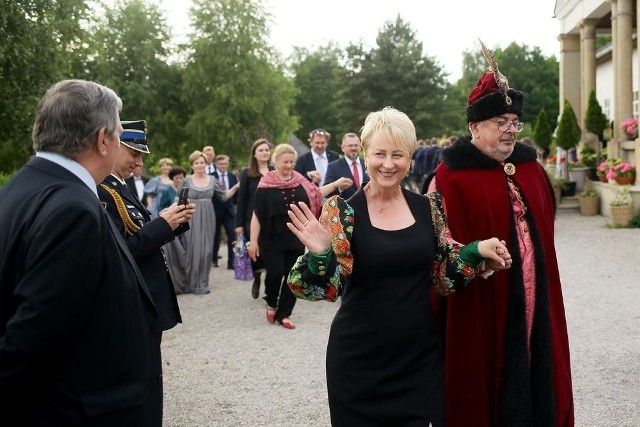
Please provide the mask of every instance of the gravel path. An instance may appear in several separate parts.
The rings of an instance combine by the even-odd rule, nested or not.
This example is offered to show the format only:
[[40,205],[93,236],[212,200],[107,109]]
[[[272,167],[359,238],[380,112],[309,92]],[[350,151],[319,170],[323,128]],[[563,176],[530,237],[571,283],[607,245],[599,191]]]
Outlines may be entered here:
[[[179,295],[184,323],[165,333],[163,340],[165,407],[164,423],[165,427],[241,426],[330,427],[326,393],[324,359],[329,327],[339,303],[297,301],[292,318],[298,327],[291,331],[265,321],[263,299],[253,300],[250,296],[250,283],[233,280],[233,272],[222,268],[212,268],[212,293],[203,296]],[[563,285],[570,340],[576,417],[576,426],[640,426],[640,341],[637,329],[640,325],[640,265],[637,254],[640,243],[640,229],[608,229],[604,217],[584,217],[572,212],[560,212],[556,220],[556,245]]]

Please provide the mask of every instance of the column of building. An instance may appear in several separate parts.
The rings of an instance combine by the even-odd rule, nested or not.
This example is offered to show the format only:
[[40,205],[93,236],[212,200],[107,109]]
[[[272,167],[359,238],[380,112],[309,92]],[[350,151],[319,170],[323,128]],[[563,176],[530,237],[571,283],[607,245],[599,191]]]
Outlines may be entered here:
[[598,21],[594,19],[586,19],[581,22],[580,33],[581,69],[582,73],[581,86],[581,108],[580,122],[584,127],[584,122],[586,115],[590,93],[596,89],[596,26]]
[[559,84],[560,101],[560,106],[559,110],[561,115],[564,108],[564,101],[568,100],[575,112],[582,111],[580,86],[581,82],[581,64],[580,39],[578,35],[570,34],[561,34],[558,38],[560,45]]

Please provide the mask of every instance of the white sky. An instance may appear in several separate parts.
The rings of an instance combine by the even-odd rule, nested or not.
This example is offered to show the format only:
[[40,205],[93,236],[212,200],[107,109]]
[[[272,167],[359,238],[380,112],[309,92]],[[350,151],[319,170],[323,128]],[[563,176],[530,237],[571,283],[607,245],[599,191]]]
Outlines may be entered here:
[[[274,18],[270,41],[286,58],[292,51],[293,45],[313,49],[334,40],[341,48],[361,39],[368,48],[375,46],[375,38],[386,21],[393,21],[398,14],[415,29],[417,38],[423,42],[425,54],[435,58],[449,75],[452,82],[461,76],[462,51],[479,49],[478,37],[490,48],[505,47],[512,42],[540,48],[544,55],[559,55],[559,43],[557,39],[560,27],[558,19],[553,18],[556,0],[513,0],[509,2],[494,0],[477,1],[469,0],[266,0],[267,9]],[[191,0],[160,0],[176,36],[185,35],[188,23],[188,10]]]

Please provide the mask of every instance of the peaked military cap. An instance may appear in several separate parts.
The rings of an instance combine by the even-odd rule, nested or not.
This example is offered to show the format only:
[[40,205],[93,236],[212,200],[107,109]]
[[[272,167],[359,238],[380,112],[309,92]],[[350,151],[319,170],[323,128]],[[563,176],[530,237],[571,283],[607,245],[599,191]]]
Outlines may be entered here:
[[120,136],[121,143],[134,150],[144,153],[149,153],[148,144],[146,137],[147,128],[145,120],[135,120],[131,121],[121,121],[123,131]]

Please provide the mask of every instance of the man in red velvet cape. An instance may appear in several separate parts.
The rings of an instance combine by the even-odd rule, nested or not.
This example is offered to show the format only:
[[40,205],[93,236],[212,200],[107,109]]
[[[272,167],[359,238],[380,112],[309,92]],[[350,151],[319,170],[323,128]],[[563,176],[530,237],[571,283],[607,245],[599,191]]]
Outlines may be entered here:
[[496,236],[506,242],[513,259],[512,267],[483,278],[478,278],[465,289],[447,298],[433,296],[434,311],[442,327],[445,349],[446,422],[448,427],[529,426],[574,426],[574,420],[569,348],[562,292],[554,244],[555,201],[552,188],[545,171],[538,162],[534,148],[517,142],[516,137],[523,125],[519,120],[523,106],[523,93],[510,88],[496,66],[493,72],[485,73],[469,96],[466,113],[471,135],[464,136],[443,152],[444,163],[438,167],[429,185],[429,191],[440,191],[443,197],[452,239],[464,242]]

